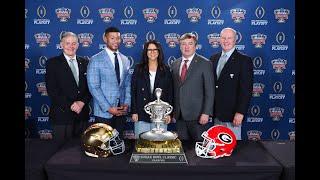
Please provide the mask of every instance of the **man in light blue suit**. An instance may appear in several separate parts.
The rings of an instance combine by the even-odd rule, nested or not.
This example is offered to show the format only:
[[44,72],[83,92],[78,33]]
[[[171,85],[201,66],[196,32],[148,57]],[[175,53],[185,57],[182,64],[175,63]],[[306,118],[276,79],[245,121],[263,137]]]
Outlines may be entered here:
[[93,107],[95,119],[95,123],[100,122],[108,124],[119,131],[120,137],[123,138],[123,131],[126,120],[125,116],[128,112],[131,101],[130,91],[131,77],[129,73],[130,62],[126,56],[118,51],[121,42],[120,35],[120,31],[114,27],[110,27],[105,30],[103,39],[106,44],[106,48],[100,52],[91,57],[87,70],[87,78],[89,90],[93,97]]

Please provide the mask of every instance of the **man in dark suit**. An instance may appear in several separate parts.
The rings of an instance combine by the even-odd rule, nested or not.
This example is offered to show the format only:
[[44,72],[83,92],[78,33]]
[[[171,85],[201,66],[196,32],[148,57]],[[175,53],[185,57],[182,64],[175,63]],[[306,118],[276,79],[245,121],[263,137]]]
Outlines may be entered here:
[[77,35],[71,32],[66,32],[62,35],[60,44],[63,50],[62,54],[59,55],[48,60],[46,67],[46,75],[45,77],[47,90],[51,101],[51,107],[49,116],[53,131],[53,138],[59,141],[64,141],[71,137],[79,137],[86,128],[89,118],[89,102],[91,98],[88,88],[86,76],[88,61],[85,59],[76,55],[77,50],[79,45]]
[[174,93],[174,117],[176,120],[176,126],[178,135],[181,140],[188,140],[201,141],[202,139],[201,134],[211,126],[208,123],[209,115],[212,115],[214,98],[214,88],[213,67],[209,60],[202,56],[196,53],[197,37],[191,33],[184,33],[179,40],[182,57],[176,60],[171,66],[173,75]]
[[213,64],[215,75],[215,80],[216,84],[215,89],[214,114],[214,121],[215,125],[224,125],[231,129],[235,133],[237,140],[241,140],[241,126],[250,101],[252,95],[253,77],[253,64],[251,58],[245,55],[240,53],[235,49],[236,37],[236,31],[231,28],[224,28],[220,34],[220,43],[223,51],[214,55],[210,59]]

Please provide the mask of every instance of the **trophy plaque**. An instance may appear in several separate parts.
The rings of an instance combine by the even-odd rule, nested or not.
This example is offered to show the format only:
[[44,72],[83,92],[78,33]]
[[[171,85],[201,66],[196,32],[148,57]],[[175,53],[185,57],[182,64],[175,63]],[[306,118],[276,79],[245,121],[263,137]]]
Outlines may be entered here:
[[160,100],[162,89],[156,88],[155,90],[156,100],[147,104],[144,108],[145,112],[150,115],[151,123],[155,123],[155,128],[149,131],[141,133],[135,144],[135,150],[132,155],[130,159],[130,163],[179,163],[186,164],[188,163],[185,154],[183,150],[181,141],[178,138],[177,134],[166,130],[160,127],[161,123],[165,123],[165,117],[172,112],[173,108],[169,103]]

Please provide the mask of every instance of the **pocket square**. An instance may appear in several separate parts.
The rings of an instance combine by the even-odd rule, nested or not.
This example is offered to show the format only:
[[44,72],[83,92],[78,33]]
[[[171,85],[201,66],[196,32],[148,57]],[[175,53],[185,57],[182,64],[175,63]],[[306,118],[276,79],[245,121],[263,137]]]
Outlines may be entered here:
[[233,78],[234,76],[234,74],[230,74],[230,78]]
[[87,74],[88,73],[84,73],[85,77]]

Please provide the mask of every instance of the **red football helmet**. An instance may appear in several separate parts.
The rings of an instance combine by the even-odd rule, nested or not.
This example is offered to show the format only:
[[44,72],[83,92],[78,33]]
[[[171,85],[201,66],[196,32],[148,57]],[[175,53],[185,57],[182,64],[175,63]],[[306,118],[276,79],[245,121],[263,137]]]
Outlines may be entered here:
[[196,142],[196,146],[195,148],[197,156],[204,158],[211,158],[215,159],[226,156],[231,156],[232,152],[236,145],[236,137],[234,133],[228,128],[224,126],[220,125],[215,125],[217,126],[213,126],[206,131],[203,132],[201,136],[204,138],[203,142]]

